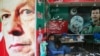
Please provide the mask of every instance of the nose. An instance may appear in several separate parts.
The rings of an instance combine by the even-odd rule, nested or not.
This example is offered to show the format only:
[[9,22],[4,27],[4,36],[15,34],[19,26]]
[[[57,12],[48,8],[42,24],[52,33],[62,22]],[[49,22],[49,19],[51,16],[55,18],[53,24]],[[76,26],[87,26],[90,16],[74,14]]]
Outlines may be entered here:
[[11,18],[13,18],[11,22],[13,23],[11,24],[12,26],[9,32],[10,35],[16,36],[20,36],[24,34],[24,33],[20,19],[19,14],[18,16],[18,12],[17,14],[16,12],[14,17]]
[[13,27],[11,31],[8,33],[14,36],[19,36],[23,35],[24,32],[21,26],[22,25],[18,25],[14,27]]

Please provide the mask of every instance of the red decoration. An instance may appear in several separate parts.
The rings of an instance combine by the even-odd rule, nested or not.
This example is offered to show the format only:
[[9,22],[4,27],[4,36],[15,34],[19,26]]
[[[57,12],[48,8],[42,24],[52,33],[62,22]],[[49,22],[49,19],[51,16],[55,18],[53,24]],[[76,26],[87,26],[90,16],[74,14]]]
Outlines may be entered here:
[[[100,2],[100,0],[61,0],[61,2],[61,3],[65,3],[76,2]],[[58,1],[60,1],[60,0],[47,0],[48,3],[56,3]]]
[[68,29],[68,22],[66,21],[49,21],[48,26],[48,33],[53,33],[58,34],[67,33]]

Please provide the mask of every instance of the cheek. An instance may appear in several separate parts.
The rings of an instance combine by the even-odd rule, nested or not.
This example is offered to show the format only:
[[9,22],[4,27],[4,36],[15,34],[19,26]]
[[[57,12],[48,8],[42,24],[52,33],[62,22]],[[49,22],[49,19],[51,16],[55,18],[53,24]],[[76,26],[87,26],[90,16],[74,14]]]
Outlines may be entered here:
[[[4,36],[5,39],[6,49],[9,49],[9,47],[12,42],[12,41],[11,39],[10,36]],[[9,37],[9,38],[8,37]]]
[[95,16],[93,15],[92,13],[91,18]]
[[31,37],[31,39],[34,39],[35,35],[35,28],[34,23],[35,22],[31,21],[27,27],[26,25],[27,29],[26,29],[29,34]]
[[31,17],[25,17],[30,20],[21,20],[23,25],[27,27],[29,26],[31,28],[35,28],[35,24],[36,22],[34,18],[34,16],[29,16]]
[[34,21],[30,21],[28,27],[29,31],[33,34],[35,29],[35,25]]
[[6,20],[8,21],[2,21],[2,32],[3,30],[5,34],[6,33],[11,29],[13,24],[12,24],[10,20]]
[[98,18],[100,18],[100,15],[97,15]]
[[29,21],[32,23],[29,24],[30,28],[35,29],[36,25],[35,22],[36,24],[35,20]]
[[7,31],[8,33],[7,29],[8,31],[7,25],[3,25],[2,27],[2,31],[4,36],[7,36]]

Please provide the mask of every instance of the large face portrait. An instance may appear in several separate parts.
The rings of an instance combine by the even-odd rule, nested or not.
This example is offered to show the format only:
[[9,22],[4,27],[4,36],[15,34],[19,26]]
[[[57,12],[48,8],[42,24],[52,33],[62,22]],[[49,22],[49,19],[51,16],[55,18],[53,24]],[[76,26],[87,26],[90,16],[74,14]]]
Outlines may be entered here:
[[70,21],[70,29],[72,32],[77,34],[82,30],[84,22],[83,18],[80,16],[73,16],[71,20]]
[[35,45],[36,47],[35,41],[36,43],[35,36],[35,0],[0,0],[0,18],[2,18],[2,30],[4,37],[6,45],[6,49],[9,55],[10,56],[35,56]]

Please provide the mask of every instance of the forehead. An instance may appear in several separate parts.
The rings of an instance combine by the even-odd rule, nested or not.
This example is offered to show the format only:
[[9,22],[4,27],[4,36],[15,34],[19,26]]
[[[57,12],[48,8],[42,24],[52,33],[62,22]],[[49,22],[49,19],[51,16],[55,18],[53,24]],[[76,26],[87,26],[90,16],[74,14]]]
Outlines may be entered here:
[[7,7],[12,8],[8,6],[10,6],[15,7],[19,5],[20,4],[24,4],[35,5],[34,2],[35,4],[35,0],[0,0],[0,8],[9,8]]
[[96,10],[92,10],[92,12],[99,12],[100,10],[98,9],[94,9]]
[[26,0],[1,0],[0,3],[0,8],[3,9],[10,9],[18,7],[17,6],[26,2]]
[[33,6],[36,5],[34,3],[36,2],[33,0],[0,0],[0,17],[1,15],[4,10],[7,11],[13,11],[21,7],[22,6],[27,5],[25,4]]

